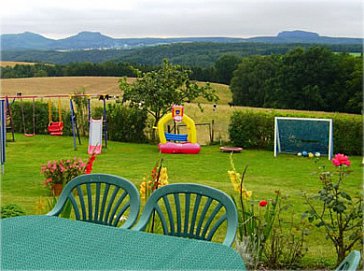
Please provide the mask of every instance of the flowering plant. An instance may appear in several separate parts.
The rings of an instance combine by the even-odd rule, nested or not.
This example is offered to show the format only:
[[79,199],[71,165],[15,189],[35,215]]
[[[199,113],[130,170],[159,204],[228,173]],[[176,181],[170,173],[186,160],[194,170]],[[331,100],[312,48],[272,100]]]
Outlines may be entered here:
[[[147,200],[151,194],[152,193],[158,188],[163,186],[168,185],[168,175],[167,168],[162,166],[163,164],[163,159],[159,159],[161,160],[157,161],[151,172],[151,175],[143,178],[143,182],[140,185],[140,193],[141,197],[143,200]],[[152,222],[147,229],[148,232],[154,232],[155,222],[156,224],[155,217],[155,211],[153,211],[152,220]]]
[[57,160],[52,161],[48,161],[48,163],[41,166],[41,172],[45,178],[44,185],[50,187],[51,187],[55,184],[62,184],[64,185],[71,180],[76,177],[83,174],[90,174],[92,170],[93,163],[96,157],[93,153],[85,164],[82,159],[74,157],[73,159],[63,159],[56,161]]
[[232,153],[230,157],[231,169],[228,174],[233,187],[234,191],[238,193],[239,203],[236,204],[239,212],[238,221],[239,222],[237,240],[236,239],[237,248],[244,259],[248,267],[256,269],[261,260],[265,245],[271,233],[276,215],[276,208],[280,199],[280,194],[277,190],[275,200],[260,200],[256,201],[252,199],[253,193],[245,188],[244,182],[244,178],[248,167],[246,165],[242,174],[238,173],[235,168]]
[[145,200],[148,199],[151,193],[160,187],[168,184],[168,175],[167,168],[162,166],[163,162],[163,158],[162,160],[157,161],[151,172],[151,174],[149,177],[145,177],[144,176],[143,181],[140,185],[140,192],[141,198]]
[[[351,163],[348,157],[342,154],[336,154],[332,160],[332,164],[336,167],[334,172],[328,171],[325,166],[319,167],[319,177],[322,185],[321,189],[316,196],[312,197],[305,195],[305,200],[310,209],[304,213],[308,218],[309,222],[318,222],[314,225],[318,227],[323,227],[329,240],[334,244],[337,255],[337,263],[339,263],[345,258],[347,253],[352,249],[355,244],[363,240],[363,214],[362,210],[363,204],[363,198],[359,195],[355,197],[350,196],[347,192],[343,191],[342,186],[344,180],[351,172],[350,167]],[[314,203],[314,200],[319,200],[321,205]]]

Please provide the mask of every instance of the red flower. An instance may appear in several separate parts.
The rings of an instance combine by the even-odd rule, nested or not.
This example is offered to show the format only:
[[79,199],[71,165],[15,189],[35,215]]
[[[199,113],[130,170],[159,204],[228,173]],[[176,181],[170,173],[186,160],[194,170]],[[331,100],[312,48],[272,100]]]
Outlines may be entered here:
[[351,163],[348,157],[349,156],[347,156],[343,154],[337,153],[339,154],[336,154],[334,158],[333,157],[332,162],[336,167],[344,165],[349,166],[350,166]]
[[94,153],[90,156],[85,168],[85,174],[90,174],[92,171],[92,167],[94,162],[96,158],[96,154]]
[[259,206],[261,207],[265,207],[268,203],[268,201],[266,200],[262,200],[259,202]]

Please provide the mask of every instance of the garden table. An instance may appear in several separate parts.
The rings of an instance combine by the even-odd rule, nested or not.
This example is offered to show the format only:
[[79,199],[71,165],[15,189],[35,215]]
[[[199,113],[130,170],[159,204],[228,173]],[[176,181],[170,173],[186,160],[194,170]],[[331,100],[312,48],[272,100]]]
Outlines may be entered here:
[[205,241],[168,236],[123,229],[86,222],[48,216],[22,216],[1,220],[2,240],[1,269],[33,269],[42,270],[77,269],[89,270],[94,269],[101,269],[105,270],[116,269],[121,270],[142,269],[146,270],[159,269],[184,269],[205,270],[209,269],[230,270],[245,270],[244,264],[240,256],[231,248],[224,245]]

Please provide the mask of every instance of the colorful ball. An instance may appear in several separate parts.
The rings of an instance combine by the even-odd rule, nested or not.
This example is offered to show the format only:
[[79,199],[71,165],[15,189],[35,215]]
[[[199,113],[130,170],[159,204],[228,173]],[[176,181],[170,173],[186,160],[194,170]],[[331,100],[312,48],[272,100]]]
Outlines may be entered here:
[[307,157],[308,154],[307,151],[303,151],[302,154],[302,156]]
[[303,153],[299,152],[298,151],[297,156],[302,156],[302,154]]
[[309,152],[308,155],[309,158],[313,158],[314,156],[315,155],[311,152]]
[[320,157],[320,152],[315,152],[315,156],[318,157]]

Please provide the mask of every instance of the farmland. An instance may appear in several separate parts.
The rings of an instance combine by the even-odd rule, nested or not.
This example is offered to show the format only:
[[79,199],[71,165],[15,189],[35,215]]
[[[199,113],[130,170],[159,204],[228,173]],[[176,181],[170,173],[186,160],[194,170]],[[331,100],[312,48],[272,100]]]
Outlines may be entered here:
[[85,89],[88,94],[108,94],[117,95],[121,93],[118,87],[118,77],[42,77],[40,78],[28,78],[6,79],[1,79],[2,92],[2,96],[8,95],[10,96],[20,92],[24,95],[34,95],[67,94],[73,94],[76,90]]
[[33,65],[36,63],[28,62],[12,61],[0,61],[0,67],[14,67],[16,65]]

